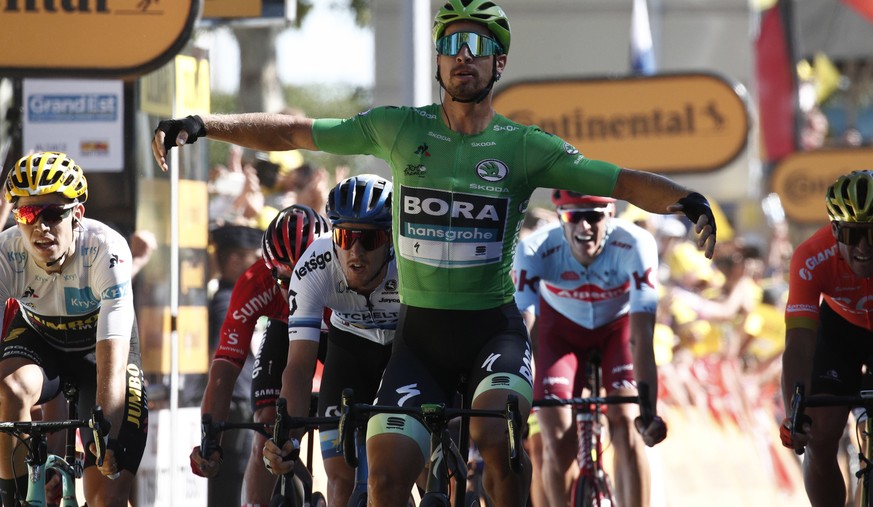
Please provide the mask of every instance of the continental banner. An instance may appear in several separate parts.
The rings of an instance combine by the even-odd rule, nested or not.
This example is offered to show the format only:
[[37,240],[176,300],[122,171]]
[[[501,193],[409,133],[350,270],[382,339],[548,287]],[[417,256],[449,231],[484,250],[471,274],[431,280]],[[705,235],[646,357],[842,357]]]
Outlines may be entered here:
[[572,144],[586,157],[609,161],[625,167],[661,173],[699,173],[720,169],[734,160],[746,146],[750,124],[747,108],[747,98],[743,88],[715,75],[701,73],[610,79],[549,80],[513,83],[497,93],[493,105],[498,112],[519,123],[538,126]]

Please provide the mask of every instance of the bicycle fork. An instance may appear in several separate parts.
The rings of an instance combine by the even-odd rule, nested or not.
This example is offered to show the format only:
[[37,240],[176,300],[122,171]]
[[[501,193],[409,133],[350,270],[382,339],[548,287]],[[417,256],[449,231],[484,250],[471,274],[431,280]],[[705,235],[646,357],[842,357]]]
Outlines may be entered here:
[[[615,503],[613,493],[606,475],[603,469],[602,458],[603,452],[601,439],[602,431],[602,422],[600,416],[600,406],[592,405],[576,411],[577,434],[579,438],[579,452],[577,456],[580,472],[576,487],[574,487],[573,496],[585,495],[591,498],[591,503],[585,503],[585,498],[576,498],[572,505],[591,505],[597,507],[612,507]],[[577,484],[583,480],[583,484]]]

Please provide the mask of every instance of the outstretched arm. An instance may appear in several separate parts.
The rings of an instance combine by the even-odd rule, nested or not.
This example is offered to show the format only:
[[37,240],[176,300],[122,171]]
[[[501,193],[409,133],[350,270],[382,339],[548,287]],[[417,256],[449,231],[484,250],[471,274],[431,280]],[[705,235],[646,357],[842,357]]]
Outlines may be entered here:
[[169,148],[192,143],[203,136],[252,149],[267,151],[283,151],[295,149],[316,150],[311,131],[313,120],[302,116],[264,113],[245,113],[241,114],[193,116],[159,122],[152,143],[153,155],[164,172],[168,169],[166,157]]
[[627,201],[647,211],[660,214],[673,213],[684,213],[695,222],[695,229],[698,247],[705,248],[705,253],[708,258],[712,258],[716,241],[715,226],[711,211],[707,214],[700,214],[696,216],[699,212],[693,204],[687,202],[679,203],[694,192],[665,177],[652,173],[627,169],[621,169],[612,194],[614,198]]

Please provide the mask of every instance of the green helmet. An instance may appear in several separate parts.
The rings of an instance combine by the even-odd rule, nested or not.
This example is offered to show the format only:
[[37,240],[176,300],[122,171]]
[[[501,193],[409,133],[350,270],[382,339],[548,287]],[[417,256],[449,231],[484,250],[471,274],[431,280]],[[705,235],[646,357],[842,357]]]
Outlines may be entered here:
[[484,24],[491,32],[503,48],[504,53],[508,53],[511,38],[509,22],[502,8],[489,0],[449,0],[437,13],[434,21],[433,32],[434,43],[443,35],[448,24],[457,21],[470,21]]
[[840,177],[828,188],[825,198],[828,215],[832,221],[859,223],[873,223],[873,170],[859,170]]

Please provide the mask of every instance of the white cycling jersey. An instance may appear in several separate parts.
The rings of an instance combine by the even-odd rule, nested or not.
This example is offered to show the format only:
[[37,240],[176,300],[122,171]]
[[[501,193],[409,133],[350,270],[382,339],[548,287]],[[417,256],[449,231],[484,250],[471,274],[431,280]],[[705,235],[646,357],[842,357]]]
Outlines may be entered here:
[[332,310],[330,321],[337,328],[383,345],[393,341],[399,313],[400,304],[396,263],[393,257],[389,263],[387,272],[382,282],[368,297],[349,289],[346,279],[334,250],[332,237],[322,237],[313,241],[297,262],[289,287],[289,340],[305,340],[316,341],[320,339],[323,308],[327,307]]
[[517,247],[514,269],[516,285],[516,303],[521,310],[532,310],[538,314],[538,300],[540,296],[556,310],[579,325],[588,329],[598,328],[630,312],[656,313],[657,304],[657,274],[658,258],[657,245],[653,236],[642,228],[620,219],[612,218],[608,227],[605,247],[590,266],[584,266],[574,258],[560,223],[536,231],[521,241]]
[[[97,341],[108,339],[130,339],[135,317],[131,284],[132,257],[128,244],[120,234],[101,222],[90,219],[82,219],[75,252],[65,262],[62,273],[49,274],[34,262],[25,247],[25,240],[18,227],[12,227],[0,233],[0,302],[12,297],[18,300],[22,314],[31,327],[42,335],[50,345],[62,350],[73,351],[92,349]],[[0,305],[0,322],[3,321],[4,305]]]

